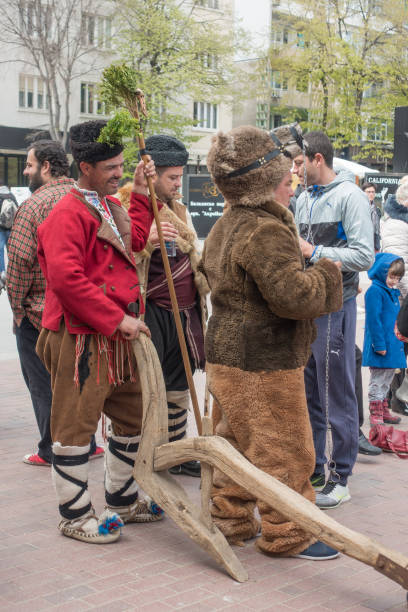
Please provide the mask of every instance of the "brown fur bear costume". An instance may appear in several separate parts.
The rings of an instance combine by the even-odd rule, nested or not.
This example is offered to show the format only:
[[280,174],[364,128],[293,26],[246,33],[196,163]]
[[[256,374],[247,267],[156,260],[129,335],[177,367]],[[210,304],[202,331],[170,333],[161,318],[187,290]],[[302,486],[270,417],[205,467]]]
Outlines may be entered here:
[[[291,168],[292,160],[282,153],[267,162],[264,158],[277,147],[268,133],[248,125],[215,135],[207,160],[209,169],[226,202],[224,214],[213,227],[205,243],[202,265],[211,289],[212,312],[205,341],[209,387],[220,415],[215,432],[224,437],[254,464],[312,501],[316,498],[309,479],[314,469],[314,449],[305,396],[303,372],[315,334],[313,319],[342,307],[341,273],[332,261],[323,259],[306,271],[292,214],[274,199],[274,190]],[[212,495],[212,515],[216,524],[232,543],[255,537],[260,527],[253,512],[257,504],[260,513],[262,534],[256,544],[262,551],[286,556],[299,553],[315,541],[313,537],[216,470]],[[291,156],[299,154],[300,150],[287,126],[276,130],[277,137]],[[227,175],[258,160],[262,161],[258,167],[237,176]]]

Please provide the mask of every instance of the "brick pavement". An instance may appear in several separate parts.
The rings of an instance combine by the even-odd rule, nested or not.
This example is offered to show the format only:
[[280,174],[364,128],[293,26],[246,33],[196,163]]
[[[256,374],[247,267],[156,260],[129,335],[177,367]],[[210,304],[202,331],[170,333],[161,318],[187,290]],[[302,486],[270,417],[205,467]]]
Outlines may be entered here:
[[[49,468],[27,466],[21,460],[24,454],[35,449],[37,432],[29,397],[22,379],[13,346],[3,321],[0,325],[1,345],[9,348],[0,357],[0,507],[3,527],[0,532],[0,611],[34,612],[38,610],[79,611],[92,609],[113,612],[138,610],[151,612],[181,609],[194,612],[217,610],[249,611],[253,610],[326,612],[406,610],[405,592],[397,585],[365,565],[343,555],[339,559],[326,562],[309,562],[297,559],[273,559],[256,552],[252,544],[234,550],[249,573],[249,582],[238,584],[221,571],[212,560],[183,534],[169,518],[157,524],[126,526],[119,542],[108,546],[91,546],[61,536],[57,529],[58,516]],[[378,458],[359,457],[350,486],[353,499],[329,514],[342,523],[408,555],[407,463],[391,455],[383,455]],[[97,511],[103,508],[103,461],[93,461],[90,466],[90,488]],[[198,481],[187,477],[178,477],[194,499],[199,500]],[[4,294],[0,299],[0,313],[5,313]],[[402,425],[408,429],[408,416]]]

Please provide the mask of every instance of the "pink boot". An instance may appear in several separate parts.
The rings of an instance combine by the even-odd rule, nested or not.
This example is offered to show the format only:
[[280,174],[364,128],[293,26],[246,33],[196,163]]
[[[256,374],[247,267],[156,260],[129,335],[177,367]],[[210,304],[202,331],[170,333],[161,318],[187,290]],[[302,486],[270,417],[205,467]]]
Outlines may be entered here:
[[397,424],[401,422],[401,418],[397,416],[393,416],[389,409],[388,400],[387,398],[382,401],[383,413],[383,422],[389,424]]
[[370,419],[370,424],[375,425],[384,424],[383,417],[383,402],[379,400],[377,401],[372,401],[369,403]]

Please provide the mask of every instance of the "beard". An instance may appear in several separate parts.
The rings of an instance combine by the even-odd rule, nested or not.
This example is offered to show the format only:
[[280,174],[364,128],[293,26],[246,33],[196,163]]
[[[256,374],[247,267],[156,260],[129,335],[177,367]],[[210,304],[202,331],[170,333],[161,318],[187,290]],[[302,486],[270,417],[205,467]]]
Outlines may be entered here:
[[39,168],[37,171],[31,178],[28,186],[31,192],[33,193],[38,189],[43,186],[44,183],[43,183],[40,170]]
[[179,193],[179,189],[175,189],[173,190],[169,189],[165,190],[161,189],[160,186],[155,186],[156,194],[158,198],[161,202],[168,203],[172,201],[174,199],[176,199]]

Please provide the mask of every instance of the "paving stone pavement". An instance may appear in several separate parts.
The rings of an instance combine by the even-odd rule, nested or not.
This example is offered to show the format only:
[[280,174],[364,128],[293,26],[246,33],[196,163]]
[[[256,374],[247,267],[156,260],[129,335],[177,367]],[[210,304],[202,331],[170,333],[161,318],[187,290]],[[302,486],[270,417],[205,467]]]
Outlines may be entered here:
[[[271,558],[256,552],[252,543],[234,550],[249,573],[249,580],[241,585],[231,579],[168,518],[156,524],[126,525],[119,542],[106,546],[89,545],[63,537],[57,529],[58,513],[49,468],[28,466],[22,463],[22,455],[35,450],[37,430],[29,397],[21,375],[11,332],[5,294],[0,296],[0,506],[3,527],[0,531],[0,610],[25,612],[50,610],[79,612],[90,609],[113,612],[140,610],[156,611],[179,610],[195,612],[218,610],[244,611],[269,610],[276,612],[306,610],[310,612],[345,611],[407,611],[405,591],[395,583],[367,566],[343,555],[333,561],[313,562],[297,559]],[[338,521],[408,555],[408,463],[392,455],[384,454],[377,458],[359,456],[350,485],[352,500],[329,514]],[[90,463],[90,489],[97,511],[103,509],[103,460]],[[199,484],[195,478],[177,477],[193,499],[199,500]],[[359,317],[359,337],[361,341],[363,315]],[[198,377],[198,388],[202,395],[203,379]],[[408,417],[404,417],[403,427],[408,430]]]

